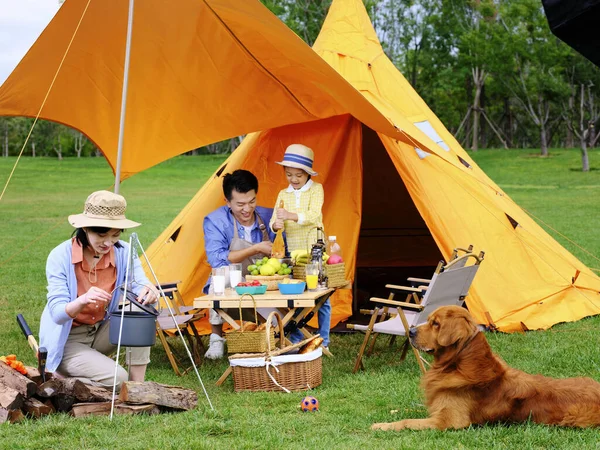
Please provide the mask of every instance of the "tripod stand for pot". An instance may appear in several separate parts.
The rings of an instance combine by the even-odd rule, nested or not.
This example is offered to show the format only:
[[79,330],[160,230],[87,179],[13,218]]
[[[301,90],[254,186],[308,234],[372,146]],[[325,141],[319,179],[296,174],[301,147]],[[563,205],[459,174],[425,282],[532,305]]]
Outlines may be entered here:
[[[129,240],[129,245],[123,298],[125,299],[127,295],[127,289],[130,283],[136,282],[133,278],[133,266],[134,258],[138,257],[138,250],[142,253],[156,285],[160,292],[162,298],[166,297],[162,287],[159,282],[150,262],[140,242],[136,233],[132,233]],[[189,358],[193,366],[198,379],[212,411],[214,408],[203,383],[193,357],[177,323],[174,312],[169,302],[165,302],[169,311],[169,315],[172,319]],[[124,319],[125,309],[124,305],[121,310],[121,319],[119,324],[119,328],[117,348],[117,353],[115,363],[115,369],[113,383],[113,389],[110,419],[112,420],[114,410],[117,376],[119,364],[119,359]]]

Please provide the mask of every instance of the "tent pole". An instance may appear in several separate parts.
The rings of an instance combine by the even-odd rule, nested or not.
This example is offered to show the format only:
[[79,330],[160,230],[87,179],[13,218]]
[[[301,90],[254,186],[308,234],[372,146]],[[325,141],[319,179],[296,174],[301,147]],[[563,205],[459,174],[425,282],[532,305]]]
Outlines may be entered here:
[[118,149],[116,166],[114,191],[117,195],[119,193],[121,174],[122,155],[125,120],[127,100],[128,82],[132,29],[133,24],[134,0],[129,0],[129,8],[127,32],[123,82],[121,107],[119,133],[118,144]]

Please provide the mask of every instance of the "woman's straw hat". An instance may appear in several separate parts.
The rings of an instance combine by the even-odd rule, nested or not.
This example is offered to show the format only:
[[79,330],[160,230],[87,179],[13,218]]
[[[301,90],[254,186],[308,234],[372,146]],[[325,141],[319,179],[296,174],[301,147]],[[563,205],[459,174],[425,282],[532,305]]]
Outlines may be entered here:
[[142,224],[126,219],[125,212],[127,204],[123,196],[107,191],[103,190],[92,193],[86,200],[83,213],[69,216],[68,220],[71,225],[76,228],[91,227],[101,227],[115,229],[125,229],[137,227]]
[[314,155],[313,150],[306,146],[301,144],[291,144],[286,149],[284,156],[283,161],[276,163],[287,167],[291,167],[301,169],[307,172],[310,176],[315,176],[319,174],[313,170]]

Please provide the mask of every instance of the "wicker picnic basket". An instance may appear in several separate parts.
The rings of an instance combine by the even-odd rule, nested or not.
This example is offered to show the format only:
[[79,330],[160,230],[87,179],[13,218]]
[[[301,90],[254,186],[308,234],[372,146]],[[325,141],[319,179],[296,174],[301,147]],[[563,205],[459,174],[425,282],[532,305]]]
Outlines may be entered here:
[[[256,307],[256,302],[254,298],[251,294],[243,294],[240,298],[239,311],[240,309],[240,319],[241,325],[239,330],[233,330],[226,333],[227,350],[229,354],[240,353],[254,353],[267,351],[269,343],[273,348],[275,344],[274,330],[268,323],[268,327],[264,330],[243,331],[244,323],[242,319],[242,314],[241,301],[247,296],[253,299],[254,309],[255,323],[258,323]],[[265,334],[267,335],[268,339],[265,339]]]
[[[345,264],[343,261],[342,263],[330,265],[326,264],[323,265],[326,274],[328,279],[327,284],[329,288],[335,288],[340,287],[346,284],[345,273]],[[306,276],[305,266],[293,266],[293,278],[298,279],[305,280]]]
[[274,310],[267,318],[267,329],[271,329],[271,323],[274,316],[278,319],[281,350],[277,350],[271,345],[267,335],[262,336],[268,344],[267,353],[251,355],[235,355],[228,357],[233,371],[234,387],[235,392],[246,391],[297,391],[310,389],[322,384],[322,348],[306,354],[294,354],[290,355],[282,354],[294,347],[302,345],[317,337],[316,336],[284,349],[284,331],[281,316]]
[[288,276],[282,275],[263,276],[259,275],[246,275],[246,281],[250,281],[257,280],[263,284],[267,284],[267,290],[269,291],[278,290],[278,283]]

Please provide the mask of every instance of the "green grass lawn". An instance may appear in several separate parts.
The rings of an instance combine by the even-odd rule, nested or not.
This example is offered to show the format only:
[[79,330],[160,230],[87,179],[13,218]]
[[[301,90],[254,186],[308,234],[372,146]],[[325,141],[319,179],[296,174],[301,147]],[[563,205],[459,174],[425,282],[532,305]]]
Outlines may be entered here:
[[[206,361],[199,370],[217,411],[211,412],[193,372],[181,378],[174,376],[160,343],[154,347],[147,379],[198,390],[200,406],[192,412],[144,417],[128,417],[75,419],[62,414],[14,425],[0,425],[0,448],[212,448],[345,448],[425,448],[438,449],[461,448],[517,449],[532,448],[597,448],[597,430],[571,430],[529,424],[508,426],[496,425],[446,432],[428,431],[424,432],[374,433],[369,430],[371,423],[426,416],[419,387],[419,370],[413,358],[400,365],[398,351],[387,348],[382,338],[375,355],[366,360],[367,370],[354,376],[351,372],[354,358],[362,338],[360,334],[332,335],[331,348],[336,357],[324,359],[324,384],[311,392],[322,402],[319,414],[300,413],[298,405],[305,393],[234,393],[231,379],[218,389],[214,384],[227,365],[226,361]],[[111,188],[112,173],[103,159],[63,160],[23,158],[0,205],[0,354],[15,353],[29,365],[36,363],[15,321],[15,314],[24,313],[36,335],[45,299],[45,262],[48,252],[72,233],[65,217],[82,209],[82,200],[94,190]],[[553,150],[550,158],[538,159],[536,150],[480,151],[472,157],[517,203],[595,255],[600,254],[596,228],[600,206],[600,169],[581,174],[578,150]],[[589,376],[600,380],[597,348],[600,319],[596,317],[559,325],[547,331],[522,334],[487,334],[491,345],[511,365],[530,372],[557,376]],[[176,157],[123,183],[121,191],[129,201],[128,215],[144,224],[137,233],[146,248],[222,162],[224,157]],[[600,262],[560,237],[556,238],[591,267],[600,267]],[[15,159],[0,159],[0,182],[4,185]],[[600,152],[591,151],[591,167],[600,167]]]

